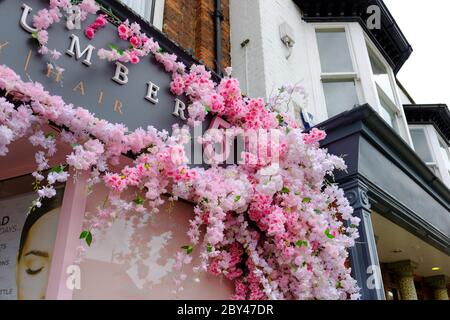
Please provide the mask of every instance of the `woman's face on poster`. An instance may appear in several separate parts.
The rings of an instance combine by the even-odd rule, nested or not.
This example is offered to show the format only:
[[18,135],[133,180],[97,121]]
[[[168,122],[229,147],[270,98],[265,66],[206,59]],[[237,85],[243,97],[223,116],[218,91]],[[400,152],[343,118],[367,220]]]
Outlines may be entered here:
[[54,230],[58,229],[57,228],[58,219],[60,207],[50,211],[37,220],[34,225],[30,228],[27,238],[24,245],[20,259],[17,265],[17,291],[19,300],[32,300],[45,299],[54,244],[55,236]]

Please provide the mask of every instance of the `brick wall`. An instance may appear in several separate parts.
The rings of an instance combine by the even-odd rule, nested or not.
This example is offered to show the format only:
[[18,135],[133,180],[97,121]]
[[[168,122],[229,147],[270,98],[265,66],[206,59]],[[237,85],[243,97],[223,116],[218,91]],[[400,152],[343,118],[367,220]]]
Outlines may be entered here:
[[[179,44],[185,49],[189,51],[198,59],[214,70],[215,66],[215,57],[214,50],[215,46],[214,39],[214,0],[165,0],[163,31],[170,38]],[[230,50],[230,37],[229,0],[222,0],[222,12],[224,18],[222,22],[222,40],[223,58],[221,64],[222,70],[226,67],[231,65]]]

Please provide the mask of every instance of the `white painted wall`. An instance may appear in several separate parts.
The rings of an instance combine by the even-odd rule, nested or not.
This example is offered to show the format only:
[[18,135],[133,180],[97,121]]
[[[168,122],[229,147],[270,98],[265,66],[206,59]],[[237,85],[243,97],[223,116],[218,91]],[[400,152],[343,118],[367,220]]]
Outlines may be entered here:
[[[308,93],[312,92],[310,71],[308,65],[308,53],[305,38],[305,24],[301,19],[299,8],[291,1],[283,0],[231,0],[230,6],[231,10],[231,31],[232,63],[234,74],[240,81],[244,90],[251,97],[261,96],[267,98],[281,86],[301,82]],[[280,39],[279,26],[286,21],[293,29],[296,43],[289,59],[285,59],[289,51]],[[305,107],[302,97],[294,97],[294,103]],[[245,48],[241,48],[241,43],[247,39],[251,40]],[[315,106],[314,101],[309,101],[309,106]],[[308,99],[315,99],[311,95]]]
[[[358,23],[323,23],[313,24],[304,22],[299,9],[292,0],[230,0],[231,20],[231,56],[234,76],[240,80],[244,92],[251,97],[263,97],[267,98],[281,86],[300,82],[304,87],[307,95],[306,99],[300,96],[293,99],[295,103],[313,115],[315,123],[320,123],[328,118],[321,80],[320,61],[315,32],[315,27],[326,27],[335,26],[346,29],[355,70],[357,74],[356,81],[360,104],[369,103],[374,109],[379,110],[379,100],[372,74],[370,62],[367,51],[367,45],[370,41],[361,27]],[[402,106],[403,99],[400,95],[400,90],[393,80],[398,116],[399,132],[408,143],[412,144]],[[293,48],[292,55],[287,59],[288,50],[280,38],[279,27],[285,21],[292,27],[296,43]],[[249,44],[242,49],[241,43],[248,38]],[[391,76],[394,80],[394,76],[391,69]],[[294,112],[298,117],[298,109]]]
[[408,104],[413,104],[413,102],[408,96],[401,88],[402,87],[398,86],[400,95],[400,98],[403,105]]

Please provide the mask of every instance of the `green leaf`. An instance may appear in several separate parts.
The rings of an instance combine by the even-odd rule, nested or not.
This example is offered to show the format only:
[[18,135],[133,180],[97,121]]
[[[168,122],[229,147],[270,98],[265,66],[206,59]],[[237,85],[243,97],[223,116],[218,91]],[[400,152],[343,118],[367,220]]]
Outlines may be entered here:
[[308,198],[304,198],[302,202],[305,203],[310,203],[312,199],[307,197]]
[[80,235],[79,239],[85,239],[87,236],[89,232],[90,231],[82,231]]
[[124,50],[120,49],[117,45],[111,44],[108,46],[113,50],[115,50],[121,57],[124,53]]
[[91,246],[93,239],[92,233],[89,231],[82,231],[80,235],[80,239],[84,239],[89,247],[90,246]]
[[75,148],[79,146],[79,144],[74,143],[70,145],[72,146],[70,147]]
[[138,205],[143,205],[145,203],[145,199],[139,196],[134,200],[134,204],[135,203]]
[[280,114],[278,114],[277,117],[278,122],[280,126],[283,124],[284,120],[283,116]]
[[208,244],[207,247],[207,252],[210,253],[212,252],[213,248],[211,244]]
[[61,165],[59,166],[57,166],[51,169],[50,172],[56,173],[60,173],[64,172],[65,166]]
[[330,233],[330,229],[326,229],[325,231],[325,235],[330,239],[334,239],[336,237]]
[[208,105],[205,106],[205,111],[209,113],[210,112],[212,111],[210,106]]
[[235,197],[235,202],[236,202],[240,201],[241,197],[240,195],[239,195]]
[[31,37],[35,39],[38,39],[38,33],[39,32],[35,31],[33,33],[32,31]]
[[90,232],[87,233],[89,234],[85,237],[87,238],[85,239],[88,246],[91,246],[93,239],[92,233]]
[[49,138],[54,139],[56,138],[56,134],[52,132],[51,132],[45,135],[46,140],[47,139]]
[[187,245],[180,248],[187,251],[186,252],[187,254],[191,254],[193,251],[193,246],[189,245]]
[[285,194],[289,194],[290,192],[290,191],[287,187],[283,187],[283,190],[282,188],[281,193]]
[[296,242],[296,246],[301,247],[303,246],[308,247],[308,241],[307,241],[300,240]]
[[319,209],[314,209],[314,212],[317,214],[322,214],[322,211]]
[[336,287],[338,289],[342,288],[342,286],[341,281],[338,281]]

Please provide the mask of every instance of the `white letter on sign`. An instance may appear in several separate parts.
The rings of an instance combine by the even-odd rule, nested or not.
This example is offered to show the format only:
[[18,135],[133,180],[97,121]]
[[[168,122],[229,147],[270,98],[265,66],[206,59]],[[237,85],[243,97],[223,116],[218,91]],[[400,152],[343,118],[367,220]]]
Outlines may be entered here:
[[116,62],[116,68],[115,75],[113,78],[114,81],[122,85],[127,84],[128,82],[128,77],[129,71],[127,67],[119,62]]
[[183,120],[186,120],[185,113],[186,106],[181,100],[177,99],[175,99],[175,106],[174,110],[173,115],[179,117]]
[[33,28],[27,24],[27,18],[29,14],[32,10],[33,9],[26,4],[23,4],[22,7],[24,9],[21,17],[20,24],[23,29],[30,33],[36,32],[38,30],[34,28]]
[[86,59],[82,61],[86,66],[90,66],[92,64],[91,61],[92,54],[95,49],[95,47],[89,44],[83,52],[81,52],[80,45],[79,37],[73,34],[71,36],[72,41],[71,42],[70,48],[66,51],[66,54],[72,57],[74,56],[78,60],[86,54]]
[[151,82],[148,82],[148,87],[147,96],[144,98],[146,99],[154,104],[156,104],[160,101],[159,100],[157,97],[157,95],[160,89],[160,87]]

